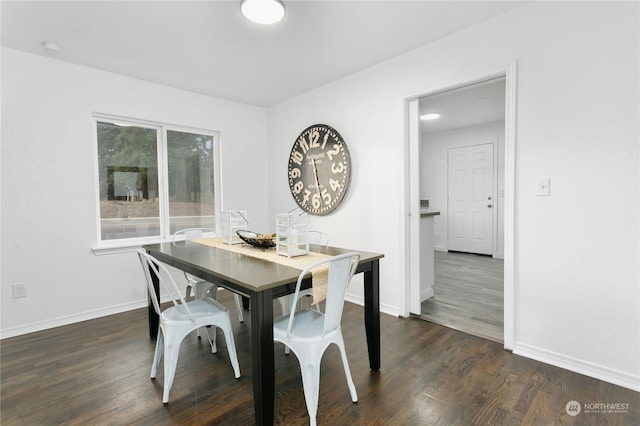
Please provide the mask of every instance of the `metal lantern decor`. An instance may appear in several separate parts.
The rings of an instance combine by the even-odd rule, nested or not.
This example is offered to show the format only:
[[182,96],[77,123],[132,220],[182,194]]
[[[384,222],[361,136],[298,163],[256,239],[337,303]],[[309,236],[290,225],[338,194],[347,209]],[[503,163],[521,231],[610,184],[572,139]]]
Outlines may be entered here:
[[276,253],[290,258],[296,256],[305,255],[309,253],[308,233],[309,223],[309,215],[306,213],[288,213],[276,214]]
[[238,210],[221,211],[221,222],[223,242],[227,244],[240,244],[242,242],[237,233],[238,230],[247,230],[248,221],[247,218],[247,212]]

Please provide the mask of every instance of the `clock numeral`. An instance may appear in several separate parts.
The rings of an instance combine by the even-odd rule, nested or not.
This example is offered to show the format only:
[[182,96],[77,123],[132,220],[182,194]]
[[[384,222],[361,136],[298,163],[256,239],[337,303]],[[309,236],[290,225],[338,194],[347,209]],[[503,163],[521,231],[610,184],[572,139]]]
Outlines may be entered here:
[[297,181],[299,182],[296,182],[292,189],[292,192],[296,195],[300,193],[304,187],[304,185],[302,181]]
[[302,162],[304,157],[303,154],[298,151],[293,150],[291,154],[291,161],[300,166],[302,166]]
[[331,187],[334,192],[341,188],[342,188],[342,186],[339,181],[336,180],[332,178],[329,181],[329,183]]
[[310,135],[309,137],[310,141],[310,148],[316,148],[320,146],[318,142],[320,136],[318,131],[313,131]]
[[323,141],[321,148],[323,151],[325,148],[326,144],[328,140],[329,134],[327,133],[325,133]]
[[305,155],[309,148],[308,144],[304,136],[303,136],[299,139],[298,144],[299,146]]
[[332,161],[334,156],[338,154],[340,151],[340,145],[338,144],[333,144],[333,150],[331,150],[327,151],[327,154],[330,161]]
[[336,174],[341,173],[345,170],[344,163],[342,162],[335,162],[337,163],[332,163],[331,167],[332,173]]
[[[332,197],[327,188],[325,188],[320,192],[315,193],[311,199],[311,203],[313,208],[317,210],[321,208],[323,201],[325,205],[330,205],[332,201]],[[304,191],[307,192],[310,194],[310,191]]]
[[328,188],[324,188],[321,192],[321,193],[323,200],[326,205],[330,205],[332,200],[332,198],[327,189]]
[[302,204],[307,204],[309,201],[311,193],[311,191],[307,189],[305,189],[304,194],[304,196],[302,200]]
[[295,179],[301,176],[301,172],[299,168],[294,168],[290,170],[289,174],[289,178],[291,179]]
[[[309,149],[314,148],[320,147],[320,144],[318,142],[320,136],[318,131],[312,131],[309,135],[309,140],[308,144],[303,134],[299,139],[298,142],[299,147],[302,149],[304,155],[307,153]],[[326,134],[325,136],[325,144],[326,142]]]

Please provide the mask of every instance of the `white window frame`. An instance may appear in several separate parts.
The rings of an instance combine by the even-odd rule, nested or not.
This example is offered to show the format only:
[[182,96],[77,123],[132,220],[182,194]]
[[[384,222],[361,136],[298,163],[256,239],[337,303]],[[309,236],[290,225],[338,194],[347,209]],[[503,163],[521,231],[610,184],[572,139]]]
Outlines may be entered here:
[[[95,190],[94,199],[96,208],[95,212],[96,222],[96,242],[92,249],[96,255],[128,251],[132,251],[143,245],[171,241],[169,213],[169,206],[167,132],[172,131],[185,132],[205,135],[213,137],[214,197],[214,211],[216,226],[216,230],[219,229],[222,196],[220,132],[212,130],[178,125],[128,117],[99,113],[92,113],[92,122]],[[102,240],[100,204],[100,193],[97,128],[97,122],[112,122],[152,129],[157,129],[158,181],[158,191],[160,195],[159,213],[160,217],[160,235],[155,236]]]

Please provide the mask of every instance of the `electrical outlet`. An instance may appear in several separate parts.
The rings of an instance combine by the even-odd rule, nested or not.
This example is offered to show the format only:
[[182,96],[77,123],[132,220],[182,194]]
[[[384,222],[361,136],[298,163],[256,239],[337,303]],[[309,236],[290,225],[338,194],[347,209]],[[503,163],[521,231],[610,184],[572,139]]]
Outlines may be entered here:
[[26,289],[26,283],[17,283],[12,285],[13,294],[13,298],[15,299],[19,298],[23,298],[27,296]]

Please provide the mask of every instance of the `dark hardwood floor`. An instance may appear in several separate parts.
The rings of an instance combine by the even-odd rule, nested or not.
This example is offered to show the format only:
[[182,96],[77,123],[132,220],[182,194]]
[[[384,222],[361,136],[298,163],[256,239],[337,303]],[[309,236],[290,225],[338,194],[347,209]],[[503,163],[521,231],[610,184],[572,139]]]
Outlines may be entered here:
[[443,252],[435,251],[434,256],[434,296],[422,302],[420,318],[497,342],[503,342],[504,332],[503,320],[504,310],[504,264],[503,260],[477,254],[454,252]]
[[[323,425],[484,425],[640,425],[640,393],[511,354],[497,343],[414,318],[403,319],[382,314],[382,369],[378,372],[369,371],[362,307],[346,303],[343,319],[343,328],[348,356],[359,399],[357,404],[351,402],[337,348],[329,348],[322,363],[318,424]],[[162,369],[155,381],[149,378],[154,342],[149,340],[146,309],[130,312],[3,340],[0,344],[1,364],[0,421],[2,425],[252,425],[254,413],[252,393],[249,322],[239,324],[235,312],[231,313],[242,377],[234,380],[223,337],[219,334],[219,352],[211,355],[206,343],[191,335],[183,342],[169,405],[162,405]],[[276,345],[276,380],[275,425],[304,425],[308,423],[298,363],[294,355],[285,356],[282,346]],[[574,417],[567,414],[564,406],[573,400],[583,403],[629,403],[627,413],[581,413]],[[229,292],[222,292],[220,300],[233,310],[234,303]]]

